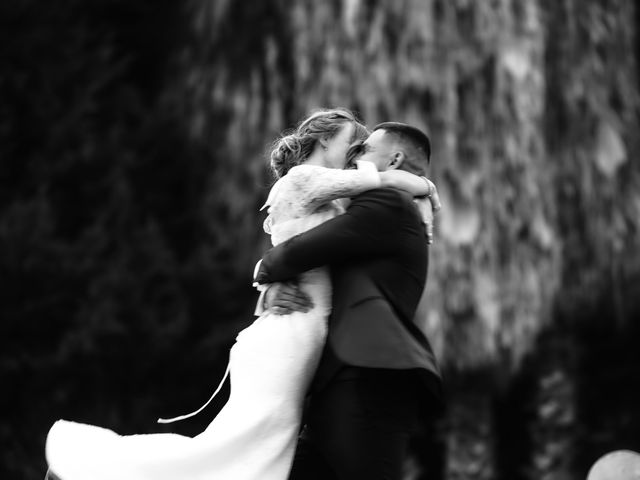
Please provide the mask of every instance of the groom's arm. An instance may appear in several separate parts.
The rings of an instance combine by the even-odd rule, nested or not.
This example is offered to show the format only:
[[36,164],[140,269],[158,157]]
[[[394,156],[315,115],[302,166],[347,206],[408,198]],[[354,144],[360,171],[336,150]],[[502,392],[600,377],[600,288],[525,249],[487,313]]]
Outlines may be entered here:
[[361,258],[391,254],[397,246],[395,241],[402,217],[406,214],[406,201],[400,192],[390,189],[375,189],[355,197],[344,214],[334,218],[271,249],[265,253],[255,278],[258,283],[281,282],[292,278],[305,271],[324,265],[336,264]]

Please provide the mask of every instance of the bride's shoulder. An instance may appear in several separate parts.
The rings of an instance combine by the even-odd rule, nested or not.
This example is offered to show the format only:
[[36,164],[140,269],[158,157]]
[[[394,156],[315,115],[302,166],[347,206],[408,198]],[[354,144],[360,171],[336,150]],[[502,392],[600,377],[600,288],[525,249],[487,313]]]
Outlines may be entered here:
[[287,174],[282,179],[289,177],[287,181],[297,185],[302,184],[312,184],[325,181],[322,177],[326,176],[326,172],[333,170],[326,167],[315,165],[300,164],[291,168]]
[[336,171],[335,170],[320,166],[302,164],[293,167],[282,177],[276,182],[272,188],[265,206],[269,206],[273,207],[277,204],[281,203],[292,204],[290,203],[303,204],[308,203],[310,199],[315,199],[319,188],[323,186],[331,185],[335,182],[328,178],[326,172]]
[[270,206],[269,212],[275,206],[283,202],[288,203],[292,196],[299,196],[301,192],[305,190],[308,185],[312,183],[315,176],[313,173],[316,167],[308,165],[298,165],[293,167],[283,176],[277,180],[270,190],[267,200],[261,209],[262,210]]
[[291,178],[302,177],[309,177],[314,175],[320,172],[326,171],[328,167],[324,167],[316,165],[303,164],[299,164],[291,168],[287,174],[283,178],[291,176]]

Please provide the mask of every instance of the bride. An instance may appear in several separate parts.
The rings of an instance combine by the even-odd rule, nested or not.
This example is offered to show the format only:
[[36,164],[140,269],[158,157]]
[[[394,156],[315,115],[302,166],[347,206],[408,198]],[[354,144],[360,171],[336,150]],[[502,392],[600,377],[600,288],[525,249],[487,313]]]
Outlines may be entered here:
[[[46,456],[49,467],[49,478],[65,480],[285,480],[291,467],[301,420],[304,399],[322,352],[327,332],[327,321],[331,308],[331,288],[327,268],[319,268],[302,274],[298,285],[311,299],[313,306],[310,311],[279,315],[271,311],[264,311],[252,325],[240,332],[230,353],[229,365],[231,392],[227,403],[207,428],[195,437],[164,433],[123,436],[105,428],[63,420],[57,421],[49,431],[46,444]],[[380,172],[370,162],[358,162],[357,169],[345,169],[348,148],[356,141],[365,139],[368,132],[349,110],[331,109],[316,111],[299,124],[293,132],[280,138],[274,145],[270,155],[271,167],[279,179],[272,188],[267,200],[268,216],[263,226],[275,245],[344,212],[344,200],[370,189],[387,186],[408,190],[416,196],[430,194],[434,186],[427,180],[399,170]]]

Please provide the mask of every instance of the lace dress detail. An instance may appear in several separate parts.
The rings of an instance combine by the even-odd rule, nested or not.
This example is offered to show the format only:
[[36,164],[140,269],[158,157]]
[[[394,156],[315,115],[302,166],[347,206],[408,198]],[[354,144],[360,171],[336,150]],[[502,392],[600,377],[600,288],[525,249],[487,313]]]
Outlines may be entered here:
[[[231,392],[228,402],[204,431],[195,437],[161,433],[123,436],[102,427],[61,420],[54,424],[47,437],[46,454],[50,470],[64,480],[286,480],[295,449],[305,395],[317,367],[327,334],[327,320],[331,307],[331,288],[327,269],[319,268],[305,273],[299,279],[301,287],[311,296],[315,307],[307,313],[298,312],[288,315],[276,315],[266,311],[250,326],[239,333],[230,354],[230,370]],[[274,245],[311,228],[343,212],[340,198],[352,196],[378,186],[380,181],[374,165],[361,161],[358,170],[338,170],[306,165],[294,167],[272,187],[267,203],[269,214],[265,222],[265,231],[270,234]]]

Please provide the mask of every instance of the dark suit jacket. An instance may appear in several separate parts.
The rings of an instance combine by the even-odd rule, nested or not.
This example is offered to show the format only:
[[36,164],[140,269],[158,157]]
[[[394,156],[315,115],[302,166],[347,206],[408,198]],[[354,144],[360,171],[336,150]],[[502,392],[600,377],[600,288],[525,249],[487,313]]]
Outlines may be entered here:
[[343,365],[391,369],[416,369],[438,401],[441,401],[441,378],[435,357],[427,338],[417,326],[413,318],[426,281],[428,262],[428,252],[424,228],[417,210],[409,194],[398,190],[386,188],[370,190],[352,199],[346,213],[326,222],[271,249],[264,256],[256,278],[260,284],[288,280],[307,270],[324,265],[330,265],[333,288],[333,307],[329,322],[328,341],[314,381],[314,388],[322,388]]

